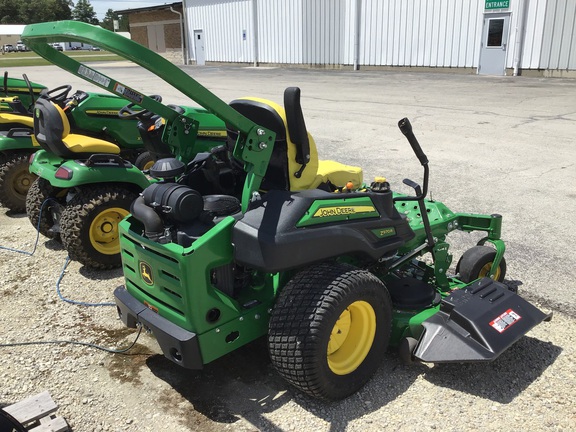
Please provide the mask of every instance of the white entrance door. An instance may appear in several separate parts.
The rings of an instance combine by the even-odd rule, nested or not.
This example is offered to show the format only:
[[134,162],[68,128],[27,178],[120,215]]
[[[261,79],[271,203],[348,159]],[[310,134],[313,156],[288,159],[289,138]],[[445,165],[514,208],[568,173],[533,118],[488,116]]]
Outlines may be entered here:
[[484,20],[480,58],[478,73],[486,75],[505,75],[506,61],[506,57],[508,45],[509,27],[510,13],[499,13],[497,14],[486,14]]
[[196,65],[205,65],[205,52],[203,34],[203,30],[194,30],[194,43],[195,49]]

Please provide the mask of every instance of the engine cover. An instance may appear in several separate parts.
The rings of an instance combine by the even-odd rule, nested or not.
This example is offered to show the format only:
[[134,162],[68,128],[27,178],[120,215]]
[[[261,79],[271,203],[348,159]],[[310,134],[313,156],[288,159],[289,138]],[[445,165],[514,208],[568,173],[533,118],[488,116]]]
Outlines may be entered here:
[[[235,224],[232,235],[235,261],[247,267],[269,272],[277,272],[300,267],[347,254],[357,254],[372,261],[393,253],[414,235],[407,222],[392,206],[392,193],[362,193],[336,194],[316,189],[296,193],[284,191],[269,191],[259,206],[246,212],[243,218]],[[355,209],[361,209],[357,214]],[[355,204],[362,201],[362,205]]]

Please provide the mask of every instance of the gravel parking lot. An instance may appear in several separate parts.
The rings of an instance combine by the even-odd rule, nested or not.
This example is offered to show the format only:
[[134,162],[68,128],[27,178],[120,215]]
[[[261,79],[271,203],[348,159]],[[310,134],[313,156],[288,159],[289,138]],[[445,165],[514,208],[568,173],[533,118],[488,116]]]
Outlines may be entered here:
[[[503,214],[503,237],[507,244],[508,282],[518,285],[520,293],[545,311],[554,311],[553,321],[539,325],[495,361],[487,364],[403,365],[394,351],[389,353],[375,377],[358,393],[339,403],[321,403],[293,390],[276,374],[268,360],[265,344],[259,341],[212,363],[200,372],[180,369],[160,355],[154,340],[144,334],[127,354],[111,354],[89,347],[61,343],[0,348],[0,407],[48,389],[74,431],[332,431],[400,430],[491,431],[496,429],[576,431],[575,281],[576,261],[571,251],[576,210],[576,104],[576,80],[397,72],[225,67],[184,68],[226,102],[248,94],[281,102],[285,86],[301,86],[305,118],[322,157],[364,167],[366,182],[376,175],[385,175],[395,189],[409,192],[401,183],[405,176],[420,182],[421,168],[395,123],[407,115],[431,163],[431,195],[455,211]],[[33,256],[0,249],[0,344],[35,341],[74,340],[116,348],[130,346],[137,334],[120,323],[112,306],[89,307],[67,304],[57,295],[56,284],[67,255],[58,243],[41,238]],[[113,302],[112,290],[123,282],[120,270],[92,271],[72,261],[65,270],[60,287],[62,296],[88,302]],[[159,80],[127,63],[103,64],[93,67],[146,93],[160,93],[166,103],[190,104],[185,97]],[[32,252],[36,233],[26,216],[0,210],[0,246]],[[74,89],[95,90],[88,83],[52,67],[7,69],[12,77],[24,74],[52,88],[70,82]],[[453,248],[456,255],[478,238],[456,235]]]

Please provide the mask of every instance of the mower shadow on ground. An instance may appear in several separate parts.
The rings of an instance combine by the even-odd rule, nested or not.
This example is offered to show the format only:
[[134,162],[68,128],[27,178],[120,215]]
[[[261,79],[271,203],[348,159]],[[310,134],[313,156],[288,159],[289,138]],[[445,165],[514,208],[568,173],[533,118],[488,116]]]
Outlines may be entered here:
[[496,402],[504,404],[510,403],[538,378],[539,378],[546,369],[553,364],[562,351],[561,347],[531,337],[525,336],[493,362],[484,363],[439,364],[430,369],[423,377],[433,384],[473,395]]
[[117,268],[108,270],[104,270],[94,269],[87,266],[81,265],[79,269],[79,273],[84,277],[91,280],[110,280],[118,278],[123,276],[122,268]]
[[377,375],[389,384],[382,387],[373,380],[359,392],[342,401],[334,402],[325,402],[314,399],[295,390],[278,375],[269,360],[265,339],[260,339],[230,354],[207,365],[203,371],[192,371],[174,367],[173,363],[160,355],[151,356],[145,362],[154,375],[167,383],[192,405],[185,408],[168,399],[161,399],[166,410],[175,410],[174,414],[182,418],[185,425],[194,426],[194,412],[200,413],[214,422],[228,424],[236,423],[241,417],[260,430],[273,431],[282,431],[265,414],[273,412],[286,403],[295,403],[313,415],[331,424],[331,431],[343,430],[352,421],[391,402],[408,389],[425,367],[420,365],[405,370],[403,379],[397,381],[393,378],[400,363],[395,353],[388,353]]
[[5,212],[3,213],[8,217],[12,219],[17,219],[26,218],[28,214],[20,212],[16,212],[7,209],[3,207],[0,209]]
[[526,336],[493,362],[484,364],[472,363],[427,365],[418,363],[403,365],[394,350],[389,351],[377,373],[359,392],[342,401],[332,403],[315,400],[291,388],[275,371],[269,360],[265,339],[258,340],[206,366],[203,371],[192,371],[174,367],[173,363],[159,354],[147,358],[146,365],[154,375],[167,383],[191,404],[187,407],[172,400],[167,396],[160,399],[165,410],[171,410],[187,425],[192,427],[197,420],[198,413],[217,423],[234,424],[242,417],[258,429],[269,431],[281,431],[265,414],[273,412],[286,403],[295,403],[313,415],[329,423],[331,432],[344,430],[349,423],[392,402],[407,390],[420,376],[436,385],[505,404],[510,403],[541,375],[552,364],[562,351],[561,347]]
[[[64,250],[62,243],[58,241],[52,239],[48,239],[44,238],[44,245],[46,249],[53,251],[60,251]],[[41,235],[40,237],[40,241],[42,241],[43,237]]]

